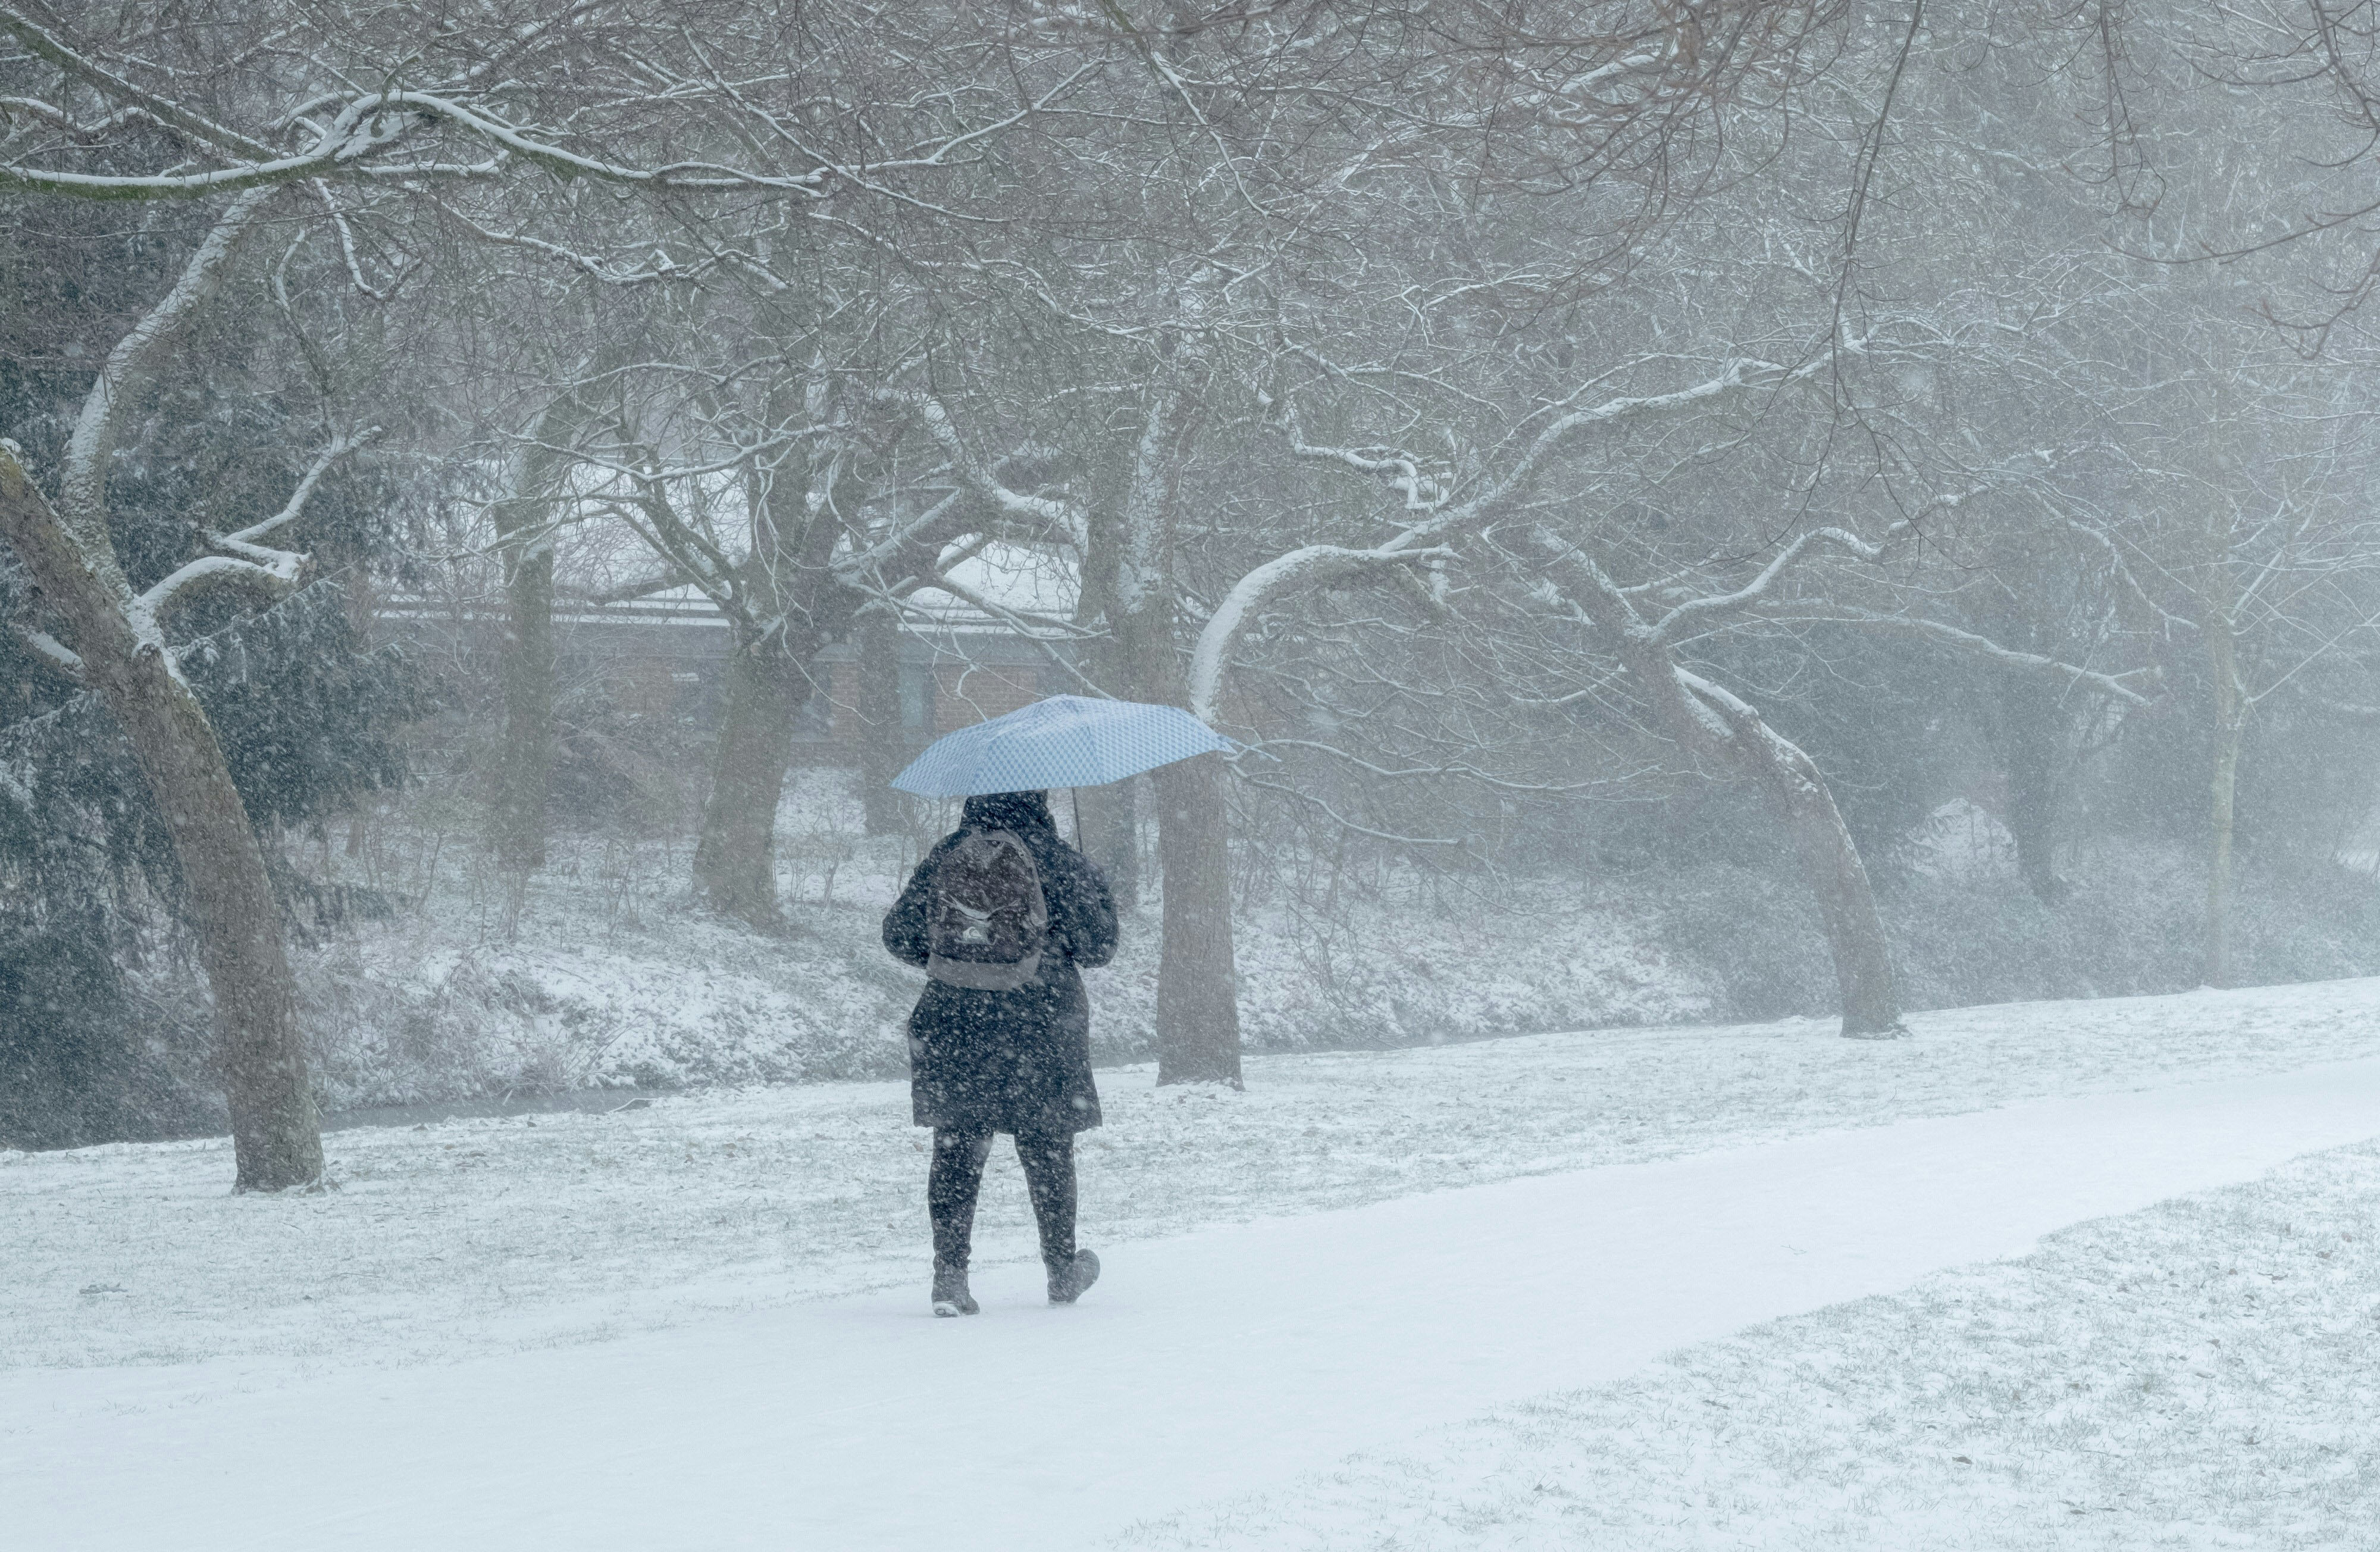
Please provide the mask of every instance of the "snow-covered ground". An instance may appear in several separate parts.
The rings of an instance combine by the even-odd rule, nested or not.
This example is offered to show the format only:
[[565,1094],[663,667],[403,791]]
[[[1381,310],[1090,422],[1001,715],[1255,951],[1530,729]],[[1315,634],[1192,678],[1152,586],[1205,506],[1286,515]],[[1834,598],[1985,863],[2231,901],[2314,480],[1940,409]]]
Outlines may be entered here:
[[[543,1461],[538,1480],[356,1483],[361,1444],[441,1430],[409,1407],[536,1424],[483,1387],[540,1375],[590,1417],[601,1397],[691,1418],[723,1371],[844,1347],[890,1367],[792,1400],[813,1367],[781,1375],[774,1402],[735,1390],[754,1429],[843,1416],[836,1437],[874,1438],[897,1458],[909,1433],[938,1416],[934,1369],[901,1371],[917,1341],[976,1340],[999,1321],[1039,1321],[1039,1362],[1062,1365],[1113,1345],[1112,1375],[1200,1310],[1239,1308],[1241,1343],[1301,1323],[1328,1333],[1341,1314],[1446,1275],[1428,1259],[1429,1234],[1366,1238],[1364,1215],[1419,1210],[1440,1225],[1505,1225],[1503,1248],[1463,1274],[1401,1340],[1415,1351],[1548,1316],[1552,1352],[1506,1350],[1476,1372],[1451,1368],[1397,1403],[1265,1431],[1261,1416],[1233,1415],[1269,1444],[1258,1466],[1210,1473],[1184,1467],[1172,1485],[1066,1520],[1049,1545],[1091,1545],[1134,1520],[1185,1516],[1140,1538],[1164,1545],[1452,1545],[1475,1522],[1488,1545],[1579,1539],[1585,1522],[1508,1501],[1500,1461],[1571,1461],[1550,1487],[1606,1503],[1590,1461],[1598,1428],[1627,1433],[1646,1462],[1641,1522],[1682,1527],[1669,1543],[1637,1535],[1625,1513],[1585,1545],[1745,1545],[1687,1539],[1682,1509],[1722,1470],[1741,1522],[1824,1528],[1876,1504],[1915,1515],[1941,1498],[1926,1471],[1966,1472],[2020,1518],[2069,1480],[2026,1454],[2025,1416],[1994,1377],[2025,1386],[2094,1337],[2092,1395],[2136,1325],[2143,1343],[2171,1345],[2155,1301],[2172,1291],[2131,1278],[2132,1303],[2058,1308],[2073,1235],[2041,1259],[1977,1277],[2007,1305],[2036,1302],[2023,1327],[1998,1334],[1989,1319],[1887,1337],[1891,1300],[1806,1316],[1774,1351],[1752,1334],[1702,1373],[1717,1404],[1746,1410],[1758,1391],[1757,1436],[1730,1456],[1677,1425],[1660,1385],[1623,1379],[1660,1350],[1759,1320],[1904,1285],[1938,1267],[2023,1250],[2034,1235],[2179,1191],[2251,1177],[2279,1158],[2380,1133],[2374,1068],[2335,1068],[2327,1077],[2278,1076],[2380,1056],[2380,981],[1920,1014],[1906,1043],[1844,1043],[1817,1022],[1535,1037],[1413,1050],[1260,1057],[1247,1091],[1155,1090],[1146,1069],[1103,1073],[1110,1124],[1085,1140],[1086,1239],[1110,1253],[1111,1276],[1082,1309],[1080,1352],[1049,1322],[1013,1306],[1029,1291],[1027,1221],[1012,1165],[989,1186],[979,1261],[996,1307],[953,1336],[924,1319],[920,1136],[906,1126],[905,1091],[884,1083],[664,1097],[613,1112],[338,1133],[330,1141],[341,1190],[321,1198],[237,1199],[222,1143],[0,1155],[9,1279],[0,1307],[0,1471],[62,1514],[107,1496],[112,1473],[233,1466],[193,1441],[250,1440],[270,1458],[297,1426],[329,1454],[298,1452],[382,1507],[369,1525],[407,1523],[389,1505],[537,1504],[584,1465]],[[1792,1177],[1762,1149],[1852,1148],[1865,1161],[1842,1179],[1918,1218],[1840,1219],[1846,1244],[1883,1254],[1884,1281],[1816,1278],[1793,1293],[1789,1261],[1701,1279],[1743,1297],[1608,1349],[1620,1368],[1561,1366],[1598,1350],[1591,1303],[1564,1314],[1561,1280],[1548,1289],[1530,1235],[1585,1258],[1609,1236],[1579,1229],[1610,1187],[1648,1171],[1735,1162],[1738,1204]],[[2187,1277],[2184,1250],[2212,1263],[2252,1251],[2254,1215],[2209,1206],[2171,1255],[2147,1253],[2180,1231],[2101,1227],[2143,1248],[2132,1259]],[[1982,1172],[1961,1188],[2018,1216],[1986,1224],[1984,1207],[1941,1210],[1900,1140],[1954,1126],[1949,1153]],[[688,1540],[640,1544],[783,1546],[774,1486]],[[2348,1381],[2299,1386],[2344,1449],[2372,1444],[2367,1396]],[[1358,1258],[1307,1267],[1327,1291],[1269,1313],[1268,1269],[1324,1244]],[[2368,1165],[2305,1174],[2303,1222],[2344,1221]],[[2226,1510],[2191,1495],[2263,1491],[2235,1472],[2217,1483],[2169,1450],[2168,1498],[2224,1523]],[[1433,1439],[1417,1433],[1563,1384],[1621,1382]],[[1910,1421],[1819,1416],[1835,1381],[1908,1402]],[[2274,1329],[2268,1352],[2223,1383],[2252,1383],[2306,1348],[2329,1315]],[[1977,1435],[1967,1463],[1898,1467],[1957,1415]],[[1226,1492],[1371,1454],[1310,1486],[1201,1511]],[[1505,1288],[1537,1278],[1535,1305],[1464,1304],[1462,1278]],[[1552,1218],[1488,1210],[1517,1190],[1558,1189],[1571,1205]],[[289,1533],[309,1545],[374,1545],[365,1520]],[[408,1457],[422,1473],[463,1470],[434,1438]],[[1042,1483],[1062,1498],[1087,1472],[1051,1461]],[[1685,1221],[1647,1206],[1654,1255]],[[639,1439],[647,1464],[676,1461],[668,1430]],[[1152,1416],[1182,1400],[1160,1388],[1136,1404]],[[1942,1306],[1941,1280],[1898,1298]],[[1875,1435],[1874,1484],[1852,1466]],[[482,1546],[599,1545],[512,1536]],[[2040,1133],[2040,1116],[2069,1115],[2065,1132]]]
[[2380,1540],[2380,1148],[2368,1144],[2304,1157],[2260,1180],[2061,1231],[2033,1255],[1939,1273],[1901,1292],[1845,1303],[1673,1352],[1621,1382],[1538,1397],[1429,1434],[1405,1449],[1350,1458],[1281,1486],[1134,1528],[1122,1544],[1148,1552],[1437,1552],[1595,1547],[1655,1552],[1725,1547],[1803,1552],[2252,1548],[2259,1552],[2366,1552]]

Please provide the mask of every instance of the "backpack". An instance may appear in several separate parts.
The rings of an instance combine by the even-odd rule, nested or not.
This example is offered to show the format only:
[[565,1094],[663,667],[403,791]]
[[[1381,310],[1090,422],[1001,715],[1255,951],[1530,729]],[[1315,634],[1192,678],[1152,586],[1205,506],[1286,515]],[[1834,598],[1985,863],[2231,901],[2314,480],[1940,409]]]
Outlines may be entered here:
[[940,862],[929,903],[929,975],[948,985],[979,990],[1014,990],[1034,980],[1039,967],[1049,923],[1047,903],[1034,859],[1023,842],[1012,831],[966,830]]

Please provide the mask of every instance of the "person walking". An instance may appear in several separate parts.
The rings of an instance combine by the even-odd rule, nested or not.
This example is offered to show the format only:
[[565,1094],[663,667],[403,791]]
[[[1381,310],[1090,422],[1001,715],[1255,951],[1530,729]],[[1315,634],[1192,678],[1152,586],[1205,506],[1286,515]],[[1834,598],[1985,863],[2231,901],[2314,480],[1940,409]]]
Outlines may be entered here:
[[959,829],[924,857],[883,923],[883,943],[897,959],[927,969],[930,978],[908,1021],[914,1121],[933,1130],[928,1195],[934,1250],[932,1303],[938,1317],[977,1314],[967,1279],[975,1205],[994,1134],[1013,1134],[1037,1220],[1050,1303],[1072,1303],[1099,1278],[1099,1258],[1075,1243],[1075,1134],[1100,1124],[1102,1114],[1089,1063],[1089,1010],[1078,967],[1103,966],[1116,952],[1119,927],[1110,886],[1098,867],[1059,836],[1043,791],[968,796]]

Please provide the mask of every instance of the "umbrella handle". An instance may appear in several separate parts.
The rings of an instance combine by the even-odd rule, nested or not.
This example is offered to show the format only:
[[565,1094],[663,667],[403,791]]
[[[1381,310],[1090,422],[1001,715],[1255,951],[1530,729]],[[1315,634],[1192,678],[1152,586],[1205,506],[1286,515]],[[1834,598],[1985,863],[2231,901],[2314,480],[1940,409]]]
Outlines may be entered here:
[[1084,850],[1084,839],[1079,805],[1079,787],[1069,787],[1070,800],[1072,806],[1075,824],[1075,845],[1078,851]]

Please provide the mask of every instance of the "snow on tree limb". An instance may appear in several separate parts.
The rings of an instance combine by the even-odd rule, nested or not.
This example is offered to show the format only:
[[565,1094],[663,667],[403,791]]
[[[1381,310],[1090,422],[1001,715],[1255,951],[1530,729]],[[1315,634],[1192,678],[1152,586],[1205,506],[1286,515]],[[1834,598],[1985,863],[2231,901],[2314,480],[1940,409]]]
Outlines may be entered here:
[[[1654,640],[1673,640],[1682,625],[1749,608],[1762,600],[1775,582],[1813,549],[1830,545],[1863,560],[1876,561],[1884,557],[1884,546],[1865,540],[1839,527],[1826,526],[1805,530],[1787,543],[1762,571],[1742,588],[1727,593],[1707,595],[1684,600],[1646,628]],[[1895,524],[1893,532],[1900,532],[1906,525]]]
[[18,624],[15,631],[20,640],[42,660],[79,684],[83,680],[85,665],[81,658],[48,633]]
[[1203,626],[1193,652],[1188,676],[1190,710],[1204,721],[1213,718],[1230,651],[1254,612],[1269,599],[1294,585],[1351,575],[1373,568],[1454,559],[1456,553],[1449,547],[1402,548],[1393,540],[1387,545],[1366,551],[1333,545],[1316,545],[1285,553],[1249,571],[1234,584]]
[[1243,747],[1259,753],[1281,747],[1310,749],[1352,766],[1380,780],[1459,779],[1473,782],[1498,792],[1548,795],[1563,795],[1625,785],[1657,770],[1649,765],[1619,776],[1581,782],[1550,783],[1517,782],[1500,778],[1467,762],[1403,769],[1386,768],[1328,743],[1296,738],[1263,738]]
[[65,455],[61,492],[64,520],[87,551],[96,554],[104,536],[106,466],[114,449],[118,419],[194,312],[221,284],[226,265],[243,236],[253,227],[276,191],[258,188],[239,195],[228,204],[185,264],[174,286],[115,346],[84,399]]
[[31,55],[108,95],[140,109],[145,115],[228,153],[267,159],[276,155],[274,148],[151,92],[76,49],[15,6],[0,6],[0,30],[8,32]]
[[1076,540],[1083,532],[1083,515],[1075,503],[1020,493],[1008,487],[981,464],[959,434],[946,408],[936,396],[919,390],[883,388],[874,392],[876,401],[903,408],[972,489],[1005,514],[1057,528]]
[[282,552],[262,550],[258,542],[300,516],[322,479],[334,465],[379,434],[378,426],[338,437],[322,451],[298,482],[282,509],[271,517],[228,535],[210,536],[211,542],[260,561],[278,557]]
[[2121,682],[2125,679],[2146,675],[2154,682],[2160,671],[2155,665],[2113,675],[2043,655],[2009,649],[1979,634],[1914,614],[1889,614],[1844,608],[1838,613],[1808,617],[1812,623],[1852,623],[1869,628],[1901,631],[1919,635],[2007,667],[2060,677],[2131,706],[2150,705],[2153,699]]
[[200,592],[230,584],[248,584],[276,594],[295,587],[310,557],[307,554],[266,546],[260,541],[299,517],[328,469],[374,434],[375,429],[336,439],[317,456],[280,512],[232,534],[206,533],[209,545],[230,553],[199,557],[180,566],[131,600],[126,615],[138,641],[163,648],[163,614]]
[[[296,150],[232,129],[152,91],[69,44],[15,6],[0,6],[0,27],[31,54],[125,107],[93,127],[77,125],[63,110],[34,99],[8,99],[21,112],[79,131],[100,132],[138,115],[200,142],[228,163],[224,166],[140,174],[79,172],[65,168],[0,162],[0,187],[88,198],[137,200],[199,197],[315,178],[359,176],[382,181],[492,177],[516,160],[569,177],[683,192],[754,189],[825,199],[842,183],[913,204],[921,202],[889,187],[888,176],[949,169],[965,151],[1046,111],[1099,68],[1087,64],[994,119],[951,130],[917,154],[860,160],[803,155],[810,164],[794,173],[698,160],[651,165],[576,151],[540,130],[467,100],[490,60],[438,90],[393,87],[353,94],[323,94],[280,116],[284,130],[331,115],[308,145]],[[478,162],[380,162],[379,153],[431,125],[448,127],[492,149],[492,156]],[[775,116],[752,105],[715,74],[705,85],[783,132]],[[515,38],[516,48],[570,19],[567,14]]]

